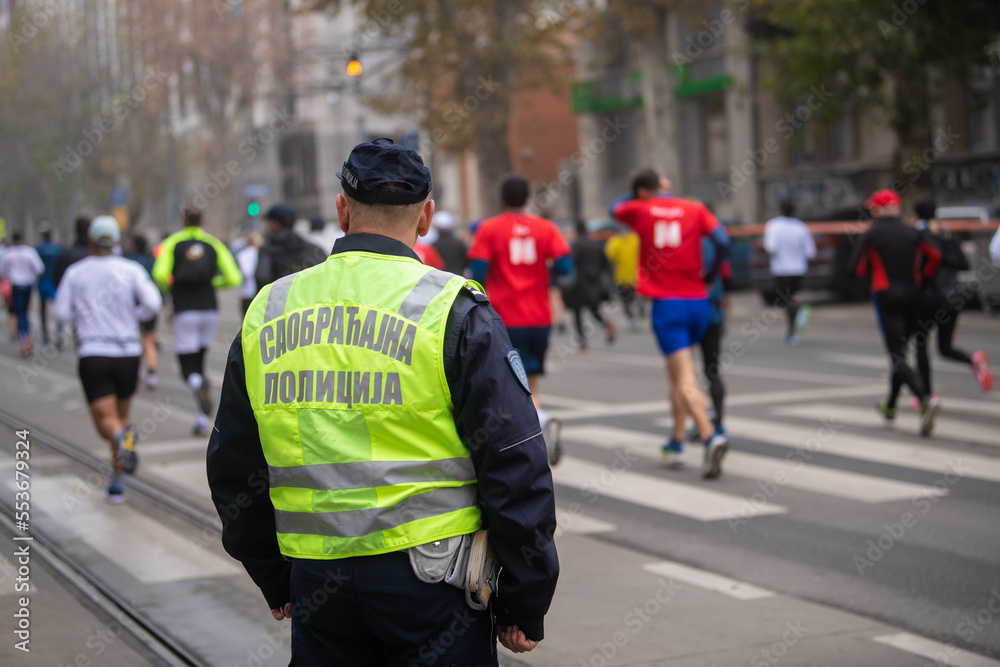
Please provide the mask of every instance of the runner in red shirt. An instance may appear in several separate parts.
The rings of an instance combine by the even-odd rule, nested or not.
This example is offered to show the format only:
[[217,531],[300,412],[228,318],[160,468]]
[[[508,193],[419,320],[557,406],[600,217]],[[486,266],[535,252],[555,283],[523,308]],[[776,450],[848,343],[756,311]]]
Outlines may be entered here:
[[512,367],[521,364],[550,450],[550,462],[558,460],[557,438],[558,425],[553,419],[553,428],[546,429],[549,419],[541,408],[537,395],[538,377],[544,374],[544,362],[548,344],[552,318],[549,297],[549,264],[556,275],[571,279],[574,271],[569,246],[554,223],[523,211],[530,192],[529,181],[518,175],[508,175],[501,183],[502,214],[483,221],[477,230],[468,254],[472,277],[486,286],[490,301],[506,325],[515,353],[513,358],[507,355]]
[[441,256],[438,252],[432,245],[418,241],[414,246],[414,251],[422,263],[433,268],[440,270],[445,270],[445,265]]
[[[714,479],[721,474],[721,462],[728,450],[728,441],[724,432],[717,432],[708,415],[706,398],[698,386],[690,348],[700,342],[711,322],[711,310],[707,286],[713,282],[728,254],[728,239],[719,223],[703,204],[662,194],[660,176],[652,169],[642,169],[632,179],[632,199],[620,201],[612,206],[613,216],[633,228],[640,237],[640,250],[637,292],[653,300],[652,325],[662,352],[666,357],[674,424],[671,440],[661,450],[665,456],[676,457],[682,453],[686,415],[691,415],[706,446],[701,476]],[[702,238],[707,238],[717,247],[714,260],[703,274]]]

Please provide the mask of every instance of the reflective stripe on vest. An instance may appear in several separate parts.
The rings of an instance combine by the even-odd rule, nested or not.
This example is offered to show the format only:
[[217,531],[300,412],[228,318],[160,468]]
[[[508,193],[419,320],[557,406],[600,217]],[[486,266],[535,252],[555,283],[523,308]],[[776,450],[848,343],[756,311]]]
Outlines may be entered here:
[[453,301],[468,280],[426,267],[412,259],[351,251],[331,256],[321,265],[287,276],[264,288],[247,311],[242,335],[247,387],[268,465],[271,500],[274,504],[279,546],[286,556],[323,559],[382,553],[473,531],[481,527],[475,472],[467,447],[460,441],[454,424],[451,398],[443,365],[444,330]]

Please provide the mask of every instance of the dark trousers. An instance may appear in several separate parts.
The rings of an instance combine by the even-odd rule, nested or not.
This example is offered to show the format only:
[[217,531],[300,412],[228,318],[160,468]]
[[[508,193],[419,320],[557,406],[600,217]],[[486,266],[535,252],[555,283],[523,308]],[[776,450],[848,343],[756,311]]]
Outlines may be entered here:
[[929,396],[924,384],[919,376],[906,361],[906,354],[910,339],[918,332],[919,303],[916,299],[901,299],[873,293],[872,299],[890,362],[891,371],[890,388],[887,404],[889,408],[895,408],[900,388],[905,384],[922,402]]
[[584,310],[588,310],[592,316],[601,326],[605,326],[606,322],[604,317],[600,311],[601,302],[597,301],[573,306],[575,330],[581,346],[586,347],[587,332],[585,330],[583,322],[583,314]]
[[446,583],[428,584],[416,579],[405,551],[386,554],[325,561],[293,560],[291,573],[292,621],[292,667],[333,666],[368,667],[453,666],[485,667],[498,665],[492,610],[474,611],[467,605],[462,591]]
[[969,354],[953,346],[953,339],[960,311],[955,309],[946,309],[942,311],[925,311],[921,317],[921,331],[914,336],[918,368],[921,378],[928,393],[932,393],[932,374],[927,350],[930,336],[936,324],[938,329],[938,348],[941,356],[970,366],[973,360]]
[[723,329],[721,323],[714,323],[709,326],[699,345],[702,353],[704,373],[709,382],[709,392],[715,413],[713,423],[717,428],[721,425],[723,417],[723,405],[725,393],[725,387],[721,379],[722,363],[719,358]]
[[30,332],[28,314],[33,286],[12,285],[12,303],[10,309],[11,314],[16,315],[18,333],[22,340],[28,337]]
[[787,337],[792,336],[795,332],[795,321],[799,310],[799,306],[794,300],[794,294],[800,289],[803,277],[800,275],[791,275],[787,276],[775,276],[776,297],[778,303],[782,304],[786,311],[787,321]]
[[635,319],[636,315],[636,306],[640,305],[639,311],[639,315],[642,316],[641,305],[637,304],[636,292],[634,286],[618,285],[615,289],[622,303],[624,312],[629,320]]

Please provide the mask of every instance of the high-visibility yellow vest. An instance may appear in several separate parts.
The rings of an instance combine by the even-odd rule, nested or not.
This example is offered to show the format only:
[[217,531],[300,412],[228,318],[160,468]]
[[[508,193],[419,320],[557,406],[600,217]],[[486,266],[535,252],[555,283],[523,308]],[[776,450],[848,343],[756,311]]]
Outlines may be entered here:
[[429,268],[410,258],[354,251],[332,255],[322,264],[281,279],[263,289],[254,300],[243,322],[242,341],[247,387],[267,462],[280,551],[291,558],[330,559],[383,553],[475,531],[481,527],[475,473],[469,452],[458,436],[453,419],[453,405],[444,370],[443,355],[446,322],[454,300],[464,285],[479,286],[458,276]]

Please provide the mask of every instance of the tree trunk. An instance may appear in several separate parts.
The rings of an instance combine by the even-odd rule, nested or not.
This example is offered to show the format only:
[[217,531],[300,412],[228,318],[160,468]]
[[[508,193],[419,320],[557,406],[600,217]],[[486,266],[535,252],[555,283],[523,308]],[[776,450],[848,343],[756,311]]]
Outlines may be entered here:
[[676,85],[671,63],[667,56],[667,9],[649,8],[653,18],[653,25],[638,36],[640,53],[639,60],[642,70],[642,91],[644,103],[643,107],[645,126],[645,143],[649,148],[651,164],[660,174],[674,180],[675,189],[682,190],[679,152],[676,137],[677,114],[676,100],[674,96]]
[[[477,94],[470,90],[465,92],[485,97],[477,112],[477,132],[474,146],[479,160],[480,195],[481,209],[486,217],[500,211],[498,191],[500,179],[511,170],[509,138],[509,126],[512,96],[517,83],[513,66],[516,29],[515,18],[522,9],[522,0],[494,0],[494,10],[496,17],[494,39],[496,49],[486,72],[500,84],[495,90]],[[476,85],[480,87],[479,77]]]
[[904,210],[908,210],[920,196],[929,192],[931,188],[930,169],[942,152],[948,150],[949,146],[936,140],[930,124],[932,105],[929,82],[925,71],[922,76],[918,75],[908,79],[896,82],[894,93],[894,127],[898,140],[894,163],[893,189],[903,198]]

